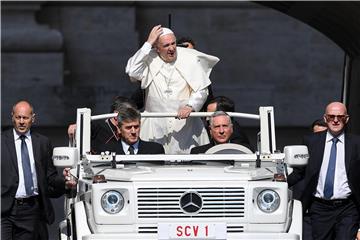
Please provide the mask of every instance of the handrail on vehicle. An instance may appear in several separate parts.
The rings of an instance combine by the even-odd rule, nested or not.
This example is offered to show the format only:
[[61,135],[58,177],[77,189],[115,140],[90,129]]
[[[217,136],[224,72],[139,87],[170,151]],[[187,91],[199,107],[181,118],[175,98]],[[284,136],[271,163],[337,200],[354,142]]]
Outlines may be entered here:
[[[141,112],[141,117],[151,118],[152,117],[160,118],[169,117],[177,117],[177,113],[173,112]],[[261,117],[257,114],[240,113],[234,112],[225,112],[231,117],[237,117],[251,119],[259,120],[260,118]],[[110,118],[118,116],[117,115],[117,113],[110,113],[108,114],[104,114],[91,116],[91,120],[97,120]],[[192,112],[189,117],[211,117],[213,113],[213,112]]]
[[[275,153],[276,149],[275,130],[274,115],[274,111],[272,106],[260,106],[259,109],[259,114],[240,113],[232,112],[227,112],[228,115],[232,117],[237,117],[250,119],[259,120],[260,128],[260,136],[258,134],[257,149],[260,154],[264,154]],[[78,150],[79,157],[85,154],[90,151],[91,129],[91,121],[95,120],[111,118],[112,117],[116,117],[118,113],[113,113],[98,115],[91,115],[91,109],[87,108],[78,108],[77,111],[77,122],[76,124],[79,131],[76,131],[76,140],[74,145]],[[177,118],[177,112],[144,112],[140,114],[143,117],[172,117]],[[192,112],[189,117],[210,117],[214,112]]]

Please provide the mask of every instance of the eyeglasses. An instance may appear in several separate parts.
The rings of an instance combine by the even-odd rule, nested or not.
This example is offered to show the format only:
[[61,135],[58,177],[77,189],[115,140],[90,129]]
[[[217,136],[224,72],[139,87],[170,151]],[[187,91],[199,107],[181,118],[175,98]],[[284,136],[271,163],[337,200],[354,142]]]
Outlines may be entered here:
[[327,120],[328,121],[334,121],[336,117],[338,120],[339,121],[345,121],[348,117],[348,115],[336,115],[326,114],[325,117]]

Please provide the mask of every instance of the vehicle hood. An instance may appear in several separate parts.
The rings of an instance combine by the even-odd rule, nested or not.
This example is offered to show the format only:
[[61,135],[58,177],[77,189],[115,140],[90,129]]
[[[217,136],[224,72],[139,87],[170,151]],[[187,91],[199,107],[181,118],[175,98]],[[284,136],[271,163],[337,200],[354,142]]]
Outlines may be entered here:
[[241,180],[246,181],[257,180],[272,179],[276,171],[275,167],[270,167],[258,168],[252,167],[216,166],[204,166],[192,165],[180,166],[176,165],[172,166],[158,166],[154,167],[148,166],[133,166],[115,169],[111,168],[102,169],[99,171],[94,170],[94,174],[103,174],[108,181],[164,181],[168,180],[175,181],[182,181],[186,179],[186,181],[213,180],[225,181],[234,180]]

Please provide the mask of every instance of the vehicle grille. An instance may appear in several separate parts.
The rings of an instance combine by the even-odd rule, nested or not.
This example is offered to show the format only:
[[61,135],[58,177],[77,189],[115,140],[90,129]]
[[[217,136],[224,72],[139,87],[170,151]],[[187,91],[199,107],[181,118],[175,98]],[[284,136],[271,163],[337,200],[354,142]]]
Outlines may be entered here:
[[[243,218],[245,213],[245,190],[241,187],[238,188],[234,187],[219,187],[215,188],[138,188],[137,193],[138,218]],[[183,211],[180,206],[180,199],[182,195],[189,191],[193,191],[198,193],[201,196],[203,203],[201,210],[196,213],[190,214]]]

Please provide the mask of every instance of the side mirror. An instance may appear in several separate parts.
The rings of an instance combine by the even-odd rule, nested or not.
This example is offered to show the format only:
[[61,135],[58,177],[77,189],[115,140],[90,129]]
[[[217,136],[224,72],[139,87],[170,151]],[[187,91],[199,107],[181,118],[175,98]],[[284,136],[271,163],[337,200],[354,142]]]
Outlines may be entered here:
[[308,149],[307,146],[303,145],[293,145],[291,146],[285,146],[284,149],[285,159],[285,163],[287,163],[289,167],[303,166],[307,165],[309,157]]
[[60,168],[69,167],[73,167],[77,164],[78,160],[78,153],[77,148],[71,147],[55,147],[53,150],[53,163],[55,167],[62,167]]

